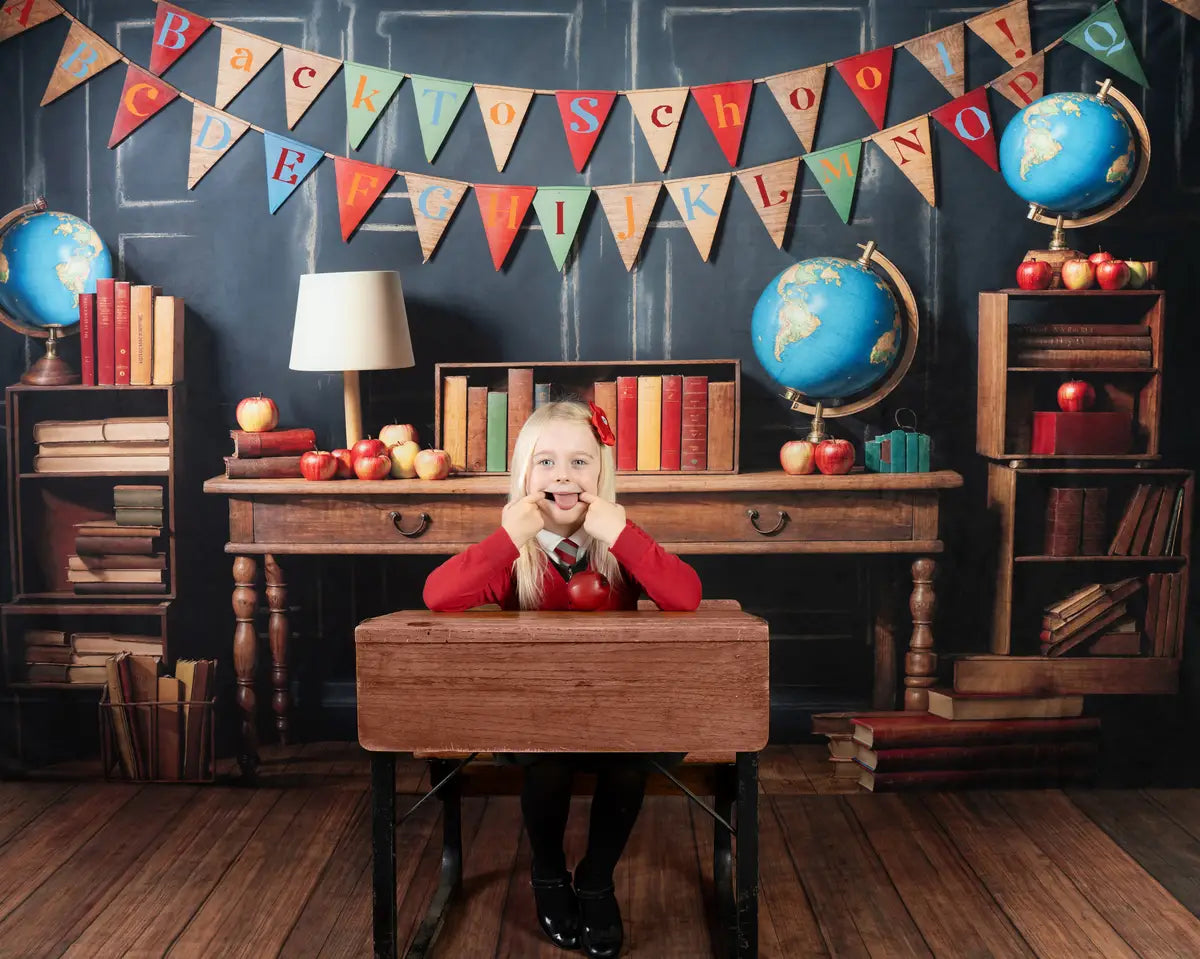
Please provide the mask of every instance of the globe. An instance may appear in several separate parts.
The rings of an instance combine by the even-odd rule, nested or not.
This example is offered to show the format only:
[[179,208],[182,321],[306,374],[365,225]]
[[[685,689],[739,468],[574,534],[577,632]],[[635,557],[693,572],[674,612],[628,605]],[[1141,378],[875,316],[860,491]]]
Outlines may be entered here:
[[1123,191],[1134,173],[1137,153],[1136,141],[1124,116],[1110,103],[1091,95],[1070,92],[1047,95],[1024,107],[1006,126],[998,148],[1001,172],[1008,186],[1023,200],[1059,214],[1083,211],[1104,205]]
[[802,260],[779,273],[761,293],[752,313],[751,332],[755,352],[764,369],[779,385],[813,398],[841,399],[871,388],[890,372],[897,360],[902,338],[902,314],[890,287],[864,263],[837,257],[821,257]]

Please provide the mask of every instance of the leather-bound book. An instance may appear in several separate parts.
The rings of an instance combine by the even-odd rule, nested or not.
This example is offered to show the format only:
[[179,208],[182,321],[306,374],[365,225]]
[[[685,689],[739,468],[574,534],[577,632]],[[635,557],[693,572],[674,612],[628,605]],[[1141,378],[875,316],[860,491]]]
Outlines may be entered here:
[[298,455],[304,452],[316,449],[315,431],[308,428],[296,428],[261,432],[247,432],[239,430],[231,430],[230,434],[233,441],[235,458],[242,459]]
[[466,469],[471,472],[484,472],[487,468],[488,393],[487,386],[468,386],[467,397],[467,436]]
[[736,410],[735,385],[732,381],[709,382],[708,399],[708,434],[707,469],[717,471],[732,471],[734,467],[734,439]]
[[1052,556],[1070,556],[1079,555],[1084,501],[1084,489],[1072,487],[1052,487],[1047,492],[1044,529],[1044,554]]
[[686,471],[705,471],[708,467],[708,377],[701,375],[692,375],[683,377],[682,431],[681,436],[681,470]]
[[662,376],[662,415],[660,449],[660,469],[676,471],[681,469],[682,407],[682,376],[677,374],[667,374]]
[[278,455],[269,457],[245,459],[234,457],[224,457],[227,478],[293,478],[301,476],[299,455]]
[[893,716],[879,716],[852,720],[855,741],[876,750],[911,746],[962,745],[993,742],[1029,742],[1051,740],[1076,739],[1099,730],[1100,720],[1094,717],[1081,717],[1042,719],[959,721],[945,719],[927,714],[911,714],[898,712]]
[[1106,553],[1108,540],[1106,535],[1107,525],[1107,487],[1088,487],[1083,490],[1083,506],[1080,536],[1080,555],[1102,555]]
[[534,409],[534,370],[530,367],[512,368],[508,370],[507,426],[506,453],[506,469],[511,464],[513,451],[519,432]]
[[618,376],[617,381],[618,432],[617,434],[617,470],[632,471],[638,469],[638,380],[636,376]]

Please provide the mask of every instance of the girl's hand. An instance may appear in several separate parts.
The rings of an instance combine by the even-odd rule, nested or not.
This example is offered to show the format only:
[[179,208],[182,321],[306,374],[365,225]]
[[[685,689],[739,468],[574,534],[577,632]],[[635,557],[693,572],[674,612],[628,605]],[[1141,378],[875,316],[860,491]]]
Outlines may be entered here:
[[585,515],[583,529],[591,536],[611,548],[626,526],[626,516],[624,508],[618,504],[603,499],[592,493],[582,492],[579,499],[589,506]]
[[544,493],[538,492],[508,503],[502,511],[502,528],[508,533],[514,544],[519,549],[533,538],[544,528],[545,518],[539,501],[544,500]]

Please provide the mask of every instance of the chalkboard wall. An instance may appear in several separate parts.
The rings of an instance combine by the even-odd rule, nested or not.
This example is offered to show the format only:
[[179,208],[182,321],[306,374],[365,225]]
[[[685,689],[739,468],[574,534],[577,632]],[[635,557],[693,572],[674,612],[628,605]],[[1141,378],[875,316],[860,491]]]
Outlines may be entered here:
[[[986,632],[977,607],[988,543],[979,535],[985,497],[974,439],[976,295],[1009,284],[1024,250],[1045,246],[1049,230],[1026,221],[1024,205],[989,168],[943,130],[935,129],[938,206],[932,209],[881,151],[865,147],[853,221],[844,225],[810,174],[804,174],[783,249],[777,251],[740,187],[733,186],[709,262],[704,263],[664,192],[634,273],[627,272],[596,202],[590,205],[565,272],[557,273],[531,213],[502,271],[493,270],[475,198],[467,196],[430,262],[423,264],[408,197],[398,177],[348,245],[340,236],[332,163],[325,161],[274,215],[268,214],[262,137],[251,131],[190,193],[186,188],[191,105],[178,99],[115,150],[105,149],[125,72],[119,65],[44,108],[38,105],[69,25],[60,18],[0,45],[0,211],[45,194],[52,208],[82,215],[105,236],[122,278],[161,285],[187,301],[189,510],[201,522],[182,549],[193,563],[191,650],[230,659],[229,560],[223,554],[224,506],[197,493],[203,478],[219,472],[237,399],[260,391],[278,400],[284,425],[313,425],[322,445],[339,445],[342,424],[340,375],[289,372],[290,333],[300,273],[393,268],[402,274],[417,366],[409,370],[364,374],[366,428],[399,418],[432,433],[434,362],[740,357],[743,362],[742,467],[771,467],[781,442],[803,429],[755,359],[749,339],[750,310],[762,289],[785,264],[813,255],[856,256],[857,244],[873,239],[913,285],[922,311],[920,349],[905,383],[880,406],[833,429],[856,439],[891,427],[897,410],[907,406],[935,440],[935,465],[961,471],[968,485],[950,498],[943,529],[950,550],[939,579],[938,643],[945,652],[983,649]],[[195,12],[304,49],[409,73],[539,89],[648,88],[762,77],[909,39],[988,8],[941,0],[910,3],[761,0],[748,7],[639,1],[490,0],[397,9],[372,1],[192,0]],[[1196,463],[1194,372],[1200,243],[1200,136],[1196,128],[1198,23],[1158,0],[1133,0],[1120,10],[1147,71],[1149,90],[1115,77],[1144,113],[1153,135],[1151,178],[1133,204],[1112,220],[1068,237],[1078,247],[1158,260],[1169,298],[1164,452],[1173,465]],[[404,85],[357,152],[346,142],[344,84],[338,76],[289,135],[284,114],[282,60],[277,56],[228,107],[236,116],[335,153],[405,170],[474,182],[547,185],[613,184],[662,179],[626,100],[619,98],[583,174],[573,169],[554,98],[536,96],[505,171],[497,174],[475,102],[467,103],[433,165],[425,160],[412,93]],[[861,600],[869,574],[845,560],[762,559],[699,562],[708,593],[735,596],[773,621],[776,739],[804,728],[793,718],[814,707],[862,701],[869,689],[871,656]],[[293,649],[303,730],[321,735],[349,711],[354,619],[419,599],[419,586],[432,561],[294,561],[287,571],[297,636]],[[147,64],[155,7],[151,0],[111,0],[66,6],[135,61]],[[739,164],[747,167],[798,154],[798,140],[764,84],[755,88]],[[894,123],[946,103],[947,93],[911,55],[897,52],[887,118]],[[684,177],[729,169],[699,110],[686,109],[667,176]],[[871,133],[870,121],[845,84],[830,71],[817,136],[818,149]],[[165,75],[169,82],[205,102],[213,100],[220,34],[212,29]],[[1047,90],[1095,90],[1104,66],[1065,43],[1047,56]],[[1095,8],[1091,3],[1031,3],[1034,47],[1041,48]],[[1002,59],[968,32],[968,90],[1006,71]],[[4,331],[0,373],[13,383],[36,346]],[[992,93],[996,128],[1001,131],[1016,107]]]

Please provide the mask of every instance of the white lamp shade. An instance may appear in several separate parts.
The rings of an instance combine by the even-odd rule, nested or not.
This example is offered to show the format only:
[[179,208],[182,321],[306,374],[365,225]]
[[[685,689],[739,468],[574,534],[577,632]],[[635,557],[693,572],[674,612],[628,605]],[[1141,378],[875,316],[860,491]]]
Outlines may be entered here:
[[312,371],[348,371],[405,368],[414,366],[414,362],[400,277],[394,270],[304,274],[300,278],[289,369]]

